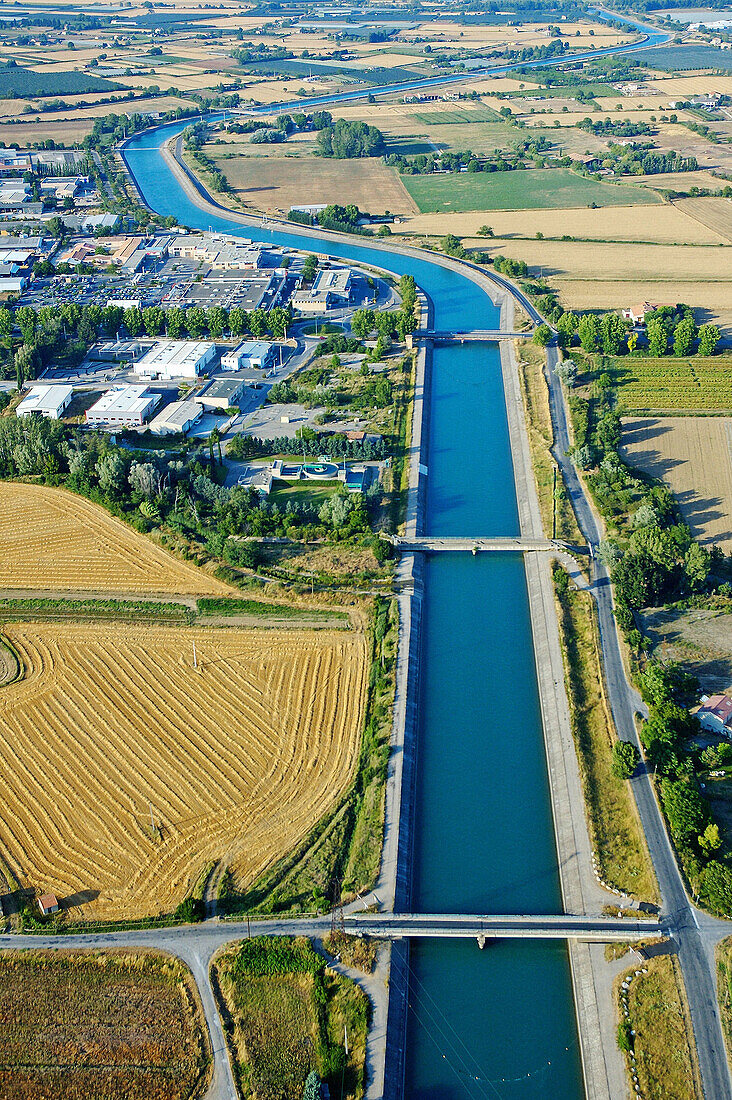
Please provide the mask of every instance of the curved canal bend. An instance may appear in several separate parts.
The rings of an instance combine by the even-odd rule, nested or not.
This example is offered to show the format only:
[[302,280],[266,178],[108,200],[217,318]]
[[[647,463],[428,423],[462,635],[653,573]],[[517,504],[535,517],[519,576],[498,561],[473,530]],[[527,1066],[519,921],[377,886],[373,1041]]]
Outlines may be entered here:
[[[560,912],[561,900],[523,561],[517,555],[445,555],[429,559],[426,572],[416,822],[412,899],[415,912]],[[503,1100],[544,1100],[548,1097],[581,1098],[584,1094],[567,953],[563,944],[505,942],[483,950],[463,941],[422,941],[412,946],[406,1096],[425,1098],[499,1097]],[[471,536],[516,535],[519,528],[505,401],[497,346],[472,344],[435,348],[431,376],[426,534]],[[433,301],[437,331],[498,328],[498,310],[483,290],[459,271],[353,242],[341,243],[307,234],[245,226],[224,216],[204,213],[190,200],[162,157],[160,146],[188,122],[141,133],[125,145],[125,159],[147,204],[158,213],[175,216],[181,224],[322,253],[412,275]],[[660,41],[657,29],[634,24]],[[628,45],[602,52],[627,53]]]

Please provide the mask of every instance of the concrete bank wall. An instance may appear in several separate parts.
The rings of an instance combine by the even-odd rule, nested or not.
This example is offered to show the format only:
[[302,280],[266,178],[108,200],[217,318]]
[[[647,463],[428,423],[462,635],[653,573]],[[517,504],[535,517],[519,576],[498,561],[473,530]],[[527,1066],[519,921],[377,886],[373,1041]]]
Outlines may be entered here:
[[[416,793],[420,676],[424,591],[425,557],[421,554],[404,554],[396,571],[399,585],[400,629],[392,754],[393,775],[387,787],[387,830],[392,829],[396,846],[392,909],[397,912],[408,912],[411,908],[412,874]],[[414,538],[423,533],[427,490],[429,407],[431,375],[431,346],[422,344],[417,348],[409,463],[409,480],[405,532]],[[400,940],[392,944],[386,1041],[384,1100],[399,1100],[404,1090],[409,981],[409,940]],[[431,303],[420,294],[423,316],[431,320]],[[390,855],[385,843],[384,857]]]

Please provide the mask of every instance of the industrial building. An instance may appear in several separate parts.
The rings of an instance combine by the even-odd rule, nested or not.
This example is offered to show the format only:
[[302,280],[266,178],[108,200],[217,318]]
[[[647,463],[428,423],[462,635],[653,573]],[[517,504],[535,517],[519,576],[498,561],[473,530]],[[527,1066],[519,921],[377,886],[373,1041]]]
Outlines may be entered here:
[[348,268],[327,268],[319,271],[313,284],[313,292],[317,295],[329,294],[333,302],[346,305],[351,301],[352,273]]
[[188,399],[173,402],[160,411],[149,423],[149,429],[152,433],[161,435],[184,434],[203,416],[203,406],[196,401]]
[[161,401],[161,394],[151,392],[145,384],[122,384],[107,391],[86,413],[86,422],[95,425],[109,425],[127,427],[141,426]]
[[135,369],[136,373],[151,378],[194,378],[201,374],[215,357],[216,349],[214,344],[201,341],[181,341],[169,339],[156,342],[137,363]]
[[251,369],[267,370],[276,358],[276,350],[274,344],[264,341],[245,341],[235,348],[225,353],[221,359],[221,365],[223,369],[233,371]]
[[71,401],[73,394],[73,388],[69,385],[62,385],[42,384],[33,386],[17,407],[16,415],[21,417],[33,414],[38,414],[50,419],[58,420]]
[[173,240],[169,248],[169,255],[206,263],[214,270],[236,270],[257,269],[263,266],[264,261],[263,246],[249,240],[214,234],[188,235]]
[[235,406],[241,397],[247,384],[246,379],[238,378],[217,378],[210,382],[208,386],[201,392],[195,395],[194,400],[199,403],[205,408],[217,408],[224,409]]

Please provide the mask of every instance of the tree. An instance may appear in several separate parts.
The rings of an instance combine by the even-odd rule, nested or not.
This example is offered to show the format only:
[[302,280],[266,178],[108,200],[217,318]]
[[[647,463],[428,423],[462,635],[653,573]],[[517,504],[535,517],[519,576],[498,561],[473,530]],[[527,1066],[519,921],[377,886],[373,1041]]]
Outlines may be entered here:
[[268,326],[273,336],[277,339],[282,339],[286,338],[288,329],[292,321],[292,316],[289,310],[280,306],[271,309],[268,314]]
[[261,308],[257,308],[249,313],[249,326],[252,336],[256,339],[261,339],[269,332],[268,317],[266,311]]
[[542,322],[536,329],[533,335],[533,343],[541,347],[547,347],[551,341],[552,337],[552,331],[548,324]]
[[227,311],[222,306],[213,306],[207,312],[206,317],[209,334],[215,339],[219,339],[228,325],[229,320]]
[[581,317],[578,323],[578,334],[583,351],[590,353],[595,352],[599,350],[599,323],[597,317],[592,314],[586,314]]
[[166,331],[168,336],[174,339],[181,337],[186,332],[186,317],[183,309],[176,307],[166,311]]
[[248,330],[248,314],[243,308],[236,306],[231,309],[229,315],[229,330],[233,336],[242,336],[246,334]]
[[668,346],[668,334],[664,322],[661,317],[652,316],[648,321],[646,327],[646,333],[649,355],[656,357],[660,357],[665,354]]
[[144,308],[142,312],[142,318],[145,331],[148,336],[152,337],[156,337],[162,333],[164,329],[166,319],[164,310],[158,306]]
[[206,315],[202,307],[192,306],[185,309],[185,322],[188,332],[193,339],[198,339],[202,336],[206,329]]
[[688,356],[692,354],[697,333],[696,326],[692,316],[686,316],[679,322],[674,331],[673,344],[675,356]]
[[7,341],[9,347],[9,338],[11,337],[13,329],[13,317],[11,311],[5,307],[0,307],[0,337]]
[[699,846],[704,854],[709,855],[714,851],[720,848],[722,843],[718,825],[715,823],[710,823],[705,829],[703,834],[699,835],[698,840]]
[[620,352],[625,340],[625,327],[622,320],[618,314],[614,313],[608,313],[603,316],[600,327],[601,331],[602,345],[603,352],[607,355],[618,355]]
[[711,556],[709,551],[694,541],[687,550],[684,561],[684,571],[689,588],[693,591],[700,591],[706,584],[709,575],[711,564]]
[[320,1100],[321,1096],[321,1079],[315,1071],[311,1071],[306,1080],[303,1093],[303,1100]]
[[96,464],[95,471],[102,491],[115,495],[122,494],[126,483],[127,465],[122,454],[116,450],[110,450],[100,458]]
[[640,753],[635,745],[627,741],[615,741],[612,750],[612,772],[618,778],[624,780],[630,779],[633,775],[640,762]]
[[143,331],[143,319],[141,311],[138,307],[134,306],[124,310],[124,324],[130,336],[134,338],[138,336]]
[[702,881],[702,887],[712,908],[718,913],[728,916],[732,913],[732,871],[725,865],[717,861],[711,861],[704,870]]
[[478,236],[483,236],[489,238],[493,238],[495,234],[493,228],[487,225],[483,225],[478,228],[477,233]]
[[721,335],[719,328],[711,323],[700,326],[698,335],[699,339],[699,344],[698,351],[700,355],[706,356],[710,356],[714,354],[720,341]]
[[697,835],[705,829],[709,819],[709,808],[702,798],[696,786],[687,780],[673,780],[665,777],[661,782],[661,792],[663,804],[672,834],[676,840],[687,841],[692,837]]
[[367,339],[374,329],[374,311],[361,308],[356,310],[353,315],[351,321],[351,329],[354,335],[360,339]]
[[37,326],[38,321],[36,312],[33,307],[26,305],[22,305],[15,311],[15,320],[21,332],[25,344],[32,344]]

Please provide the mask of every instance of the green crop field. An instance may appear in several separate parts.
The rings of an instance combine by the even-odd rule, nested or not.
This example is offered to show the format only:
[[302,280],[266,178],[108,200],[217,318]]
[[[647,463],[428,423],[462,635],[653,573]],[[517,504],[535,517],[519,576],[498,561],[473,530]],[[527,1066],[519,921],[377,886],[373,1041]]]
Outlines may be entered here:
[[634,54],[626,54],[626,58],[653,69],[669,72],[679,72],[708,69],[732,70],[732,51],[726,51],[701,44],[690,43],[674,46],[664,46]]
[[63,72],[39,73],[20,67],[5,67],[0,67],[0,85],[1,93],[4,98],[35,96],[55,96],[63,94],[76,94],[95,93],[120,90],[123,86],[112,81],[78,72]]
[[445,110],[422,112],[414,112],[413,117],[428,126],[437,125],[455,125],[480,122],[500,121],[500,115],[496,111],[484,106],[474,108],[457,108]]
[[423,213],[584,207],[594,202],[598,207],[655,202],[656,198],[647,190],[630,186],[621,187],[586,179],[567,169],[535,169],[495,173],[436,174],[421,176],[401,176],[402,182]]
[[619,399],[623,409],[629,412],[660,411],[732,411],[732,357],[721,356],[709,358],[617,358],[612,360],[612,369],[619,392]]

